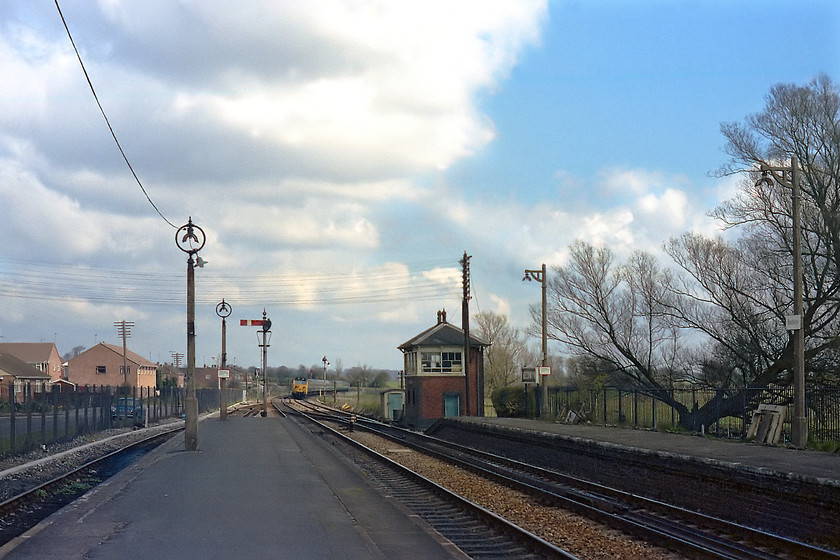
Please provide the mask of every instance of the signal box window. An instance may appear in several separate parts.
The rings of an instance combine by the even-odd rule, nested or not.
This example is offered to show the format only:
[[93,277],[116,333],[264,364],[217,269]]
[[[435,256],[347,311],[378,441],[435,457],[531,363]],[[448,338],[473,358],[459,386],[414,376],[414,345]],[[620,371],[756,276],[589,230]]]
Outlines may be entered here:
[[461,352],[421,352],[422,371],[425,373],[459,373],[462,371],[461,364]]

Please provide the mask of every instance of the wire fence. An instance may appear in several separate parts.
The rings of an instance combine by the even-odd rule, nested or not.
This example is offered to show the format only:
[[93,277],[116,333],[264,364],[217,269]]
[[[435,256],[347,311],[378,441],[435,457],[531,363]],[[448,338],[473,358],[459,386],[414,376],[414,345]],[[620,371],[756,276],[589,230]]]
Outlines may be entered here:
[[[95,386],[85,386],[70,390],[54,384],[49,391],[34,392],[34,386],[28,383],[20,384],[16,389],[14,381],[0,392],[4,397],[0,402],[0,456],[14,455],[115,427],[128,427],[145,425],[167,418],[183,418],[185,389],[172,387],[159,389],[151,388]],[[196,389],[199,412],[205,412],[219,407],[220,398],[218,389]]]
[[[600,389],[582,390],[576,387],[550,387],[548,401],[551,416],[564,421],[586,420],[597,424],[626,426],[655,429],[686,429],[728,438],[744,438],[759,404],[774,404],[784,406],[786,411],[782,434],[782,442],[790,441],[794,396],[792,387],[764,388],[750,388],[743,390],[735,401],[727,403],[726,414],[723,409],[707,411],[714,420],[709,426],[702,423],[700,415],[694,415],[695,421],[691,426],[681,422],[677,410],[645,390],[632,388],[604,387]],[[816,387],[807,389],[806,403],[810,441],[840,443],[840,387]],[[668,391],[670,397],[692,411],[697,411],[712,402],[712,407],[722,406],[719,392],[713,389],[675,388]]]

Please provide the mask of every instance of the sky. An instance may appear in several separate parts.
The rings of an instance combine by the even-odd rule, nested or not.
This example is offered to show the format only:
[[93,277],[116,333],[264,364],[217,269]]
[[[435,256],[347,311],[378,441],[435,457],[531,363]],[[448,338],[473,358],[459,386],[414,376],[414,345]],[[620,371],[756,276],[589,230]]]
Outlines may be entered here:
[[512,0],[508,1],[222,0],[62,0],[58,3],[97,96],[93,95],[53,0],[4,0],[0,10],[0,342],[55,342],[60,354],[101,342],[121,344],[114,322],[133,321],[128,348],[155,362],[171,362],[173,354],[186,354],[186,254],[176,246],[176,231],[191,219],[207,236],[199,255],[208,264],[196,270],[196,364],[211,366],[221,353],[221,320],[214,311],[223,298],[233,309],[227,323],[227,361],[245,367],[260,364],[257,328],[239,326],[239,319],[272,319],[268,366],[321,365],[402,369],[399,345],[435,324],[438,309],[461,325],[461,257],[470,255],[470,312],[492,311],[507,316],[512,326],[526,331],[531,322],[529,308],[540,301],[539,283],[521,281],[525,270],[564,265],[568,246],[577,239],[608,246],[621,258],[636,250],[652,251],[667,265],[660,248],[669,238],[691,231],[713,236],[722,233],[708,212],[737,192],[739,176],[718,177],[713,173],[727,162],[720,126],[760,111],[772,86],[783,82],[804,85],[821,73],[840,81],[840,4],[833,0],[738,2],[719,0]]

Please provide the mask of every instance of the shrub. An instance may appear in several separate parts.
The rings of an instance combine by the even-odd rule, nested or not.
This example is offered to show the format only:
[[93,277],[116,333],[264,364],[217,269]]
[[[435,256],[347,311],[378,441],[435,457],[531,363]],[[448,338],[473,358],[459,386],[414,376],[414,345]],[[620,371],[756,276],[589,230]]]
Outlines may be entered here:
[[534,415],[536,410],[536,400],[534,388],[529,386],[527,408],[525,398],[525,387],[521,385],[514,385],[497,389],[492,393],[491,398],[497,416],[502,417],[525,417],[527,414]]

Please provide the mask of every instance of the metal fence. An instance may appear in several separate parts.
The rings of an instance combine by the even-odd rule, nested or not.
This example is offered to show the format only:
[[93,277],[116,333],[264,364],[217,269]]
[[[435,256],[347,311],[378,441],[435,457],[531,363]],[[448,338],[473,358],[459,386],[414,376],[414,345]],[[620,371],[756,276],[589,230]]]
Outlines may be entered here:
[[[183,415],[185,390],[177,388],[136,388],[97,386],[83,386],[69,392],[54,384],[49,392],[35,393],[31,385],[22,383],[16,398],[14,383],[8,386],[10,398],[0,401],[0,456],[22,453],[58,442],[68,441],[80,436],[115,427],[133,426],[172,417],[179,418]],[[197,389],[196,393],[200,413],[219,407],[219,391],[215,389]]]
[[[649,392],[632,388],[605,387],[595,390],[581,390],[576,387],[551,387],[549,393],[550,415],[556,418],[566,419],[570,412],[596,424],[630,426],[643,428],[662,429],[677,428],[679,424],[678,414],[671,406],[651,396]],[[691,426],[694,431],[705,431],[721,437],[740,438],[745,436],[750,425],[753,413],[760,402],[786,406],[785,422],[781,441],[790,441],[790,422],[793,417],[793,387],[781,387],[770,390],[763,388],[746,389],[742,394],[734,413],[718,418],[707,430],[705,426]],[[806,405],[809,429],[810,441],[840,443],[840,388],[826,387],[808,388],[806,395]],[[672,398],[688,408],[701,407],[714,400],[716,393],[715,389],[676,388],[669,391]]]

